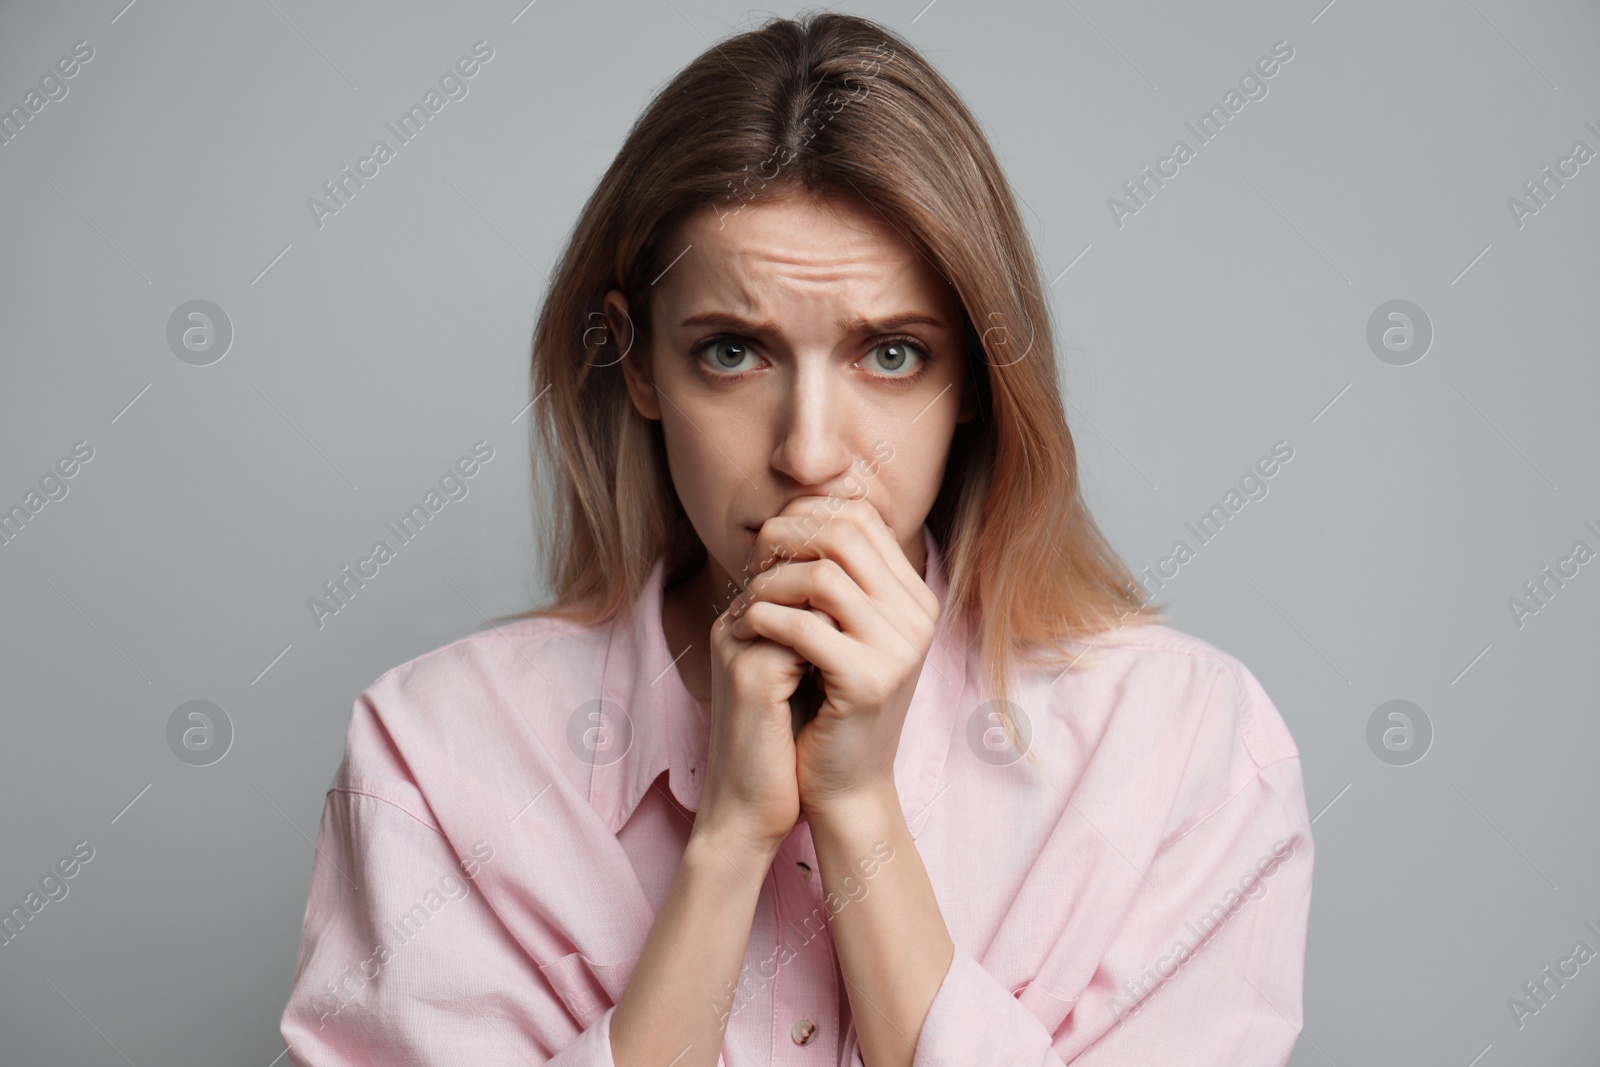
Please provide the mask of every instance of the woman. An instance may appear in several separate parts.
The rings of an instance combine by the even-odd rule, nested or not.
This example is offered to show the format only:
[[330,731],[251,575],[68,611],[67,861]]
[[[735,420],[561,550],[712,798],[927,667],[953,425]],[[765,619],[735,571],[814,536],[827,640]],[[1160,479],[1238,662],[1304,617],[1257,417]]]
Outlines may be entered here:
[[992,150],[954,92],[901,38],[866,20],[825,12],[721,41],[671,81],[637,123],[578,220],[535,332],[532,407],[552,469],[551,607],[450,644],[384,674],[358,698],[323,817],[295,982],[281,1027],[295,1065],[502,1063],[661,1065],[1285,1064],[1297,1038],[1313,855],[1296,746],[1262,687],[1238,660],[1164,624],[1085,511],[1057,384],[1047,306],[1028,239]]

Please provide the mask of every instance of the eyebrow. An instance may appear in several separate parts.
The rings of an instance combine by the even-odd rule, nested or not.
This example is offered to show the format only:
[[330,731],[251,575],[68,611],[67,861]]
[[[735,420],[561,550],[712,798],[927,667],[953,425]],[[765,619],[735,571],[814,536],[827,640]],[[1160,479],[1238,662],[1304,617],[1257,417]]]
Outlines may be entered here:
[[[946,324],[936,316],[913,312],[906,312],[877,319],[836,320],[835,325],[840,331],[860,336],[890,333],[912,325],[925,325],[946,330]],[[776,335],[782,331],[776,322],[750,320],[731,313],[710,311],[696,314],[682,320],[679,327],[704,326],[743,331],[754,334]]]

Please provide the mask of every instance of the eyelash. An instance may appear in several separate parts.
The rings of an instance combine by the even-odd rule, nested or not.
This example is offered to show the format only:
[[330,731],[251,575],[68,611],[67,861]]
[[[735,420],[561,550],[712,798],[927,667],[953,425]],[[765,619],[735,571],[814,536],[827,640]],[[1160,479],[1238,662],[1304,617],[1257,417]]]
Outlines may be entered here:
[[[885,374],[869,372],[873,378],[896,383],[906,383],[918,381],[926,375],[928,366],[934,358],[925,345],[908,335],[896,334],[877,339],[867,352],[892,344],[902,344],[914,349],[918,355],[919,362],[916,372],[909,374]],[[737,335],[721,334],[707,339],[692,347],[689,353],[705,374],[717,380],[738,381],[758,371],[752,370],[735,373],[729,373],[708,369],[701,355],[715,345],[725,342],[737,342],[748,345],[751,339]]]

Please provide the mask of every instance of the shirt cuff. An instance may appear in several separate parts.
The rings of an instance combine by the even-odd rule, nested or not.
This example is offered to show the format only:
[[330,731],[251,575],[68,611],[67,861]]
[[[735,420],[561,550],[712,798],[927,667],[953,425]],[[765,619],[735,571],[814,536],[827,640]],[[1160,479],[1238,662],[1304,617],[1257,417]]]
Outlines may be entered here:
[[1063,1067],[1063,1062],[1052,1047],[1052,1037],[1037,1017],[998,982],[974,957],[956,944],[951,964],[921,1027],[911,1067]]
[[576,1039],[546,1063],[547,1067],[616,1067],[610,1041],[610,1024],[616,1009],[614,1004],[591,1023]]

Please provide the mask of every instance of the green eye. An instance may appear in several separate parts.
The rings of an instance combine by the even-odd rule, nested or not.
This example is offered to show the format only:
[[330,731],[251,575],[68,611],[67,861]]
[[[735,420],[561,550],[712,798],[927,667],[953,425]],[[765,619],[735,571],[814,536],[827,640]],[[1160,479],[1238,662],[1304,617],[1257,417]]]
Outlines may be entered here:
[[891,371],[903,371],[908,364],[908,360],[914,359],[911,372],[890,374],[894,377],[913,377],[917,368],[928,359],[925,350],[908,338],[890,338],[875,345],[871,351],[887,353],[880,363]]
[[[891,336],[878,341],[869,349],[867,358],[876,358],[881,369],[868,371],[875,377],[886,380],[908,381],[918,379],[932,357],[924,345],[909,336]],[[744,366],[746,360],[761,358],[745,338],[724,335],[707,339],[692,348],[689,353],[714,377],[737,378],[754,368]]]
[[[737,371],[746,358],[753,354],[749,347],[737,338],[720,337],[711,339],[694,348],[693,354],[718,371],[729,372]],[[709,359],[702,358],[709,352]]]

